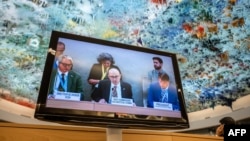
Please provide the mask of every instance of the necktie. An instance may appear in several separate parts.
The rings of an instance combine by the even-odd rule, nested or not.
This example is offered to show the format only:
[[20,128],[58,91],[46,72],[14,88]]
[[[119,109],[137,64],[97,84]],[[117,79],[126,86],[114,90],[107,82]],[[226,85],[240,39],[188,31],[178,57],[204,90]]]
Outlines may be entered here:
[[62,73],[61,76],[62,82],[64,85],[65,81],[65,77],[64,79],[65,74]]
[[112,97],[117,97],[117,86],[114,86],[112,89]]
[[168,93],[166,89],[162,89],[161,94],[161,102],[167,103],[168,101]]
[[65,81],[65,77],[64,79],[65,74],[61,74],[61,79],[58,89],[60,91],[65,91],[64,86],[63,88]]

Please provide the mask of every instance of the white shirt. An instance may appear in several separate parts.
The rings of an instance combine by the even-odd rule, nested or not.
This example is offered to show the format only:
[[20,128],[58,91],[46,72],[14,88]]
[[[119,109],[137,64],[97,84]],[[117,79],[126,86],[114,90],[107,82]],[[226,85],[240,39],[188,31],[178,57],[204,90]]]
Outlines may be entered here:
[[[62,72],[58,70],[58,72],[55,79],[54,90],[56,90],[57,91],[62,79],[61,76],[62,76]],[[64,81],[65,79],[63,87],[66,92],[67,92],[67,85],[68,79],[67,81],[68,72],[64,73]]]

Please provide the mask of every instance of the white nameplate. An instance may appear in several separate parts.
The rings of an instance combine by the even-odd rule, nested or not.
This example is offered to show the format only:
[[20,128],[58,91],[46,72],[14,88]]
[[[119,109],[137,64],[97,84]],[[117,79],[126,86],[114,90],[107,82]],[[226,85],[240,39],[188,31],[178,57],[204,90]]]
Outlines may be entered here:
[[81,95],[80,93],[65,92],[64,92],[56,91],[58,92],[54,92],[54,98],[56,99],[65,100],[80,101]]
[[118,105],[129,106],[133,106],[134,104],[132,99],[124,98],[119,98],[113,97],[111,100],[111,104]]
[[173,110],[173,107],[171,103],[167,103],[157,102],[153,102],[155,110],[156,109],[169,110]]

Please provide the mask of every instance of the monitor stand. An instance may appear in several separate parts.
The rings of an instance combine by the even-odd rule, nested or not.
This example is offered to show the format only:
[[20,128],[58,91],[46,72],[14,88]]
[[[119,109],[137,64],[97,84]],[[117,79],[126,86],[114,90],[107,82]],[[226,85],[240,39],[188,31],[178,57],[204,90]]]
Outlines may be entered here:
[[120,128],[107,128],[106,131],[106,141],[122,141],[122,129]]

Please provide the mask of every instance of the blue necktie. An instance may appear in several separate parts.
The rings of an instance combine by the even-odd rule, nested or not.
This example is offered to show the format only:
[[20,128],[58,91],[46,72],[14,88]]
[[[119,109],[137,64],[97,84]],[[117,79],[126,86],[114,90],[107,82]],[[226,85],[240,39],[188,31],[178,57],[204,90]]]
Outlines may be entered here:
[[64,79],[65,74],[61,74],[61,82],[60,82],[58,90],[61,91],[65,91],[64,86],[63,88],[65,81],[65,77]]
[[63,85],[65,82],[65,77],[64,79],[65,74],[62,73],[61,76]]

